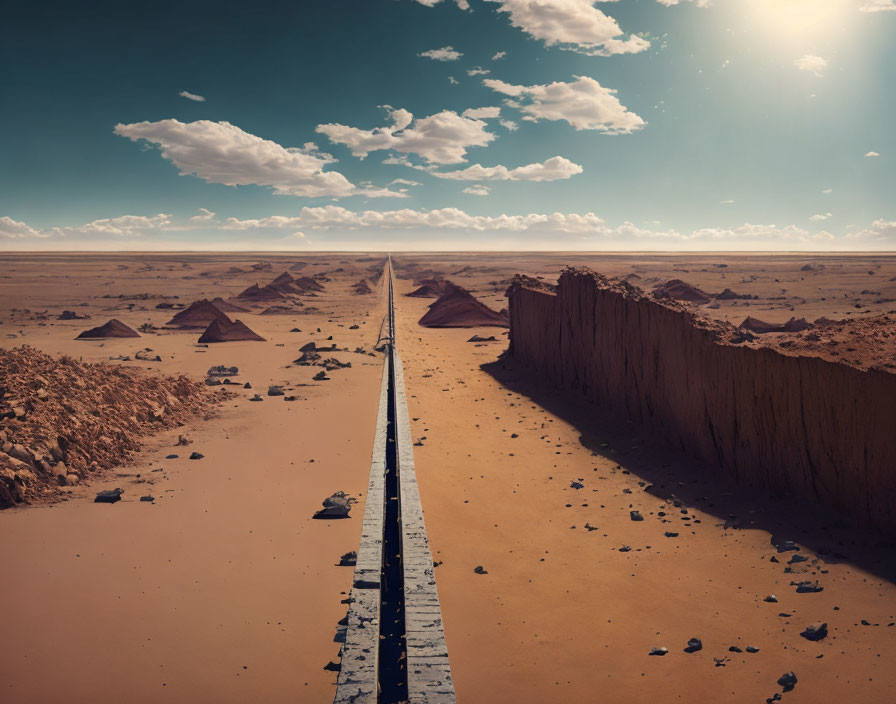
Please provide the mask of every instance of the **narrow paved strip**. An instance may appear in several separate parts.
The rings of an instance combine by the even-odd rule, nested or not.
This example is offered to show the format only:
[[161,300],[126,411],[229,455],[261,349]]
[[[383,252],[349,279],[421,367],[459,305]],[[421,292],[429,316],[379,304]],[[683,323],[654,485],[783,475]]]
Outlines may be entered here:
[[363,530],[354,578],[335,700],[337,704],[394,704],[398,702],[453,704],[455,697],[431,555],[415,473],[403,368],[395,343],[391,258],[387,266],[387,293],[389,301],[384,368]]

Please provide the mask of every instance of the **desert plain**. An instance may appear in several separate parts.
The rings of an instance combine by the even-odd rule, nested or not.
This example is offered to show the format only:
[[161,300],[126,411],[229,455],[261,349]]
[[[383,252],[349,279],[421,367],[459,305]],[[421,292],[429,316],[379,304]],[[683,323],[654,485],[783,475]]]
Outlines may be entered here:
[[[7,507],[0,512],[0,596],[6,606],[0,638],[0,698],[5,702],[319,702],[332,701],[339,663],[339,627],[352,586],[352,568],[338,563],[359,544],[381,379],[387,255],[375,253],[20,254],[5,254],[0,287],[4,455],[24,479],[9,481]],[[596,405],[507,358],[506,292],[517,273],[551,287],[566,267],[585,267],[654,295],[659,290],[702,319],[737,326],[749,318],[774,326],[805,320],[777,333],[751,326],[738,344],[816,357],[883,375],[896,374],[896,257],[889,255],[394,253],[396,339],[403,358],[416,466],[457,699],[462,702],[839,702],[890,703],[896,690],[896,567],[892,534],[796,496],[744,486],[626,418],[620,409]],[[427,282],[447,280],[468,291],[495,314],[496,325],[420,326],[435,299],[408,295]],[[200,342],[209,321],[182,327],[171,320],[197,301],[216,301],[261,339]],[[63,446],[21,459],[16,432],[52,440],[61,417],[41,410],[52,403],[62,412],[69,436],[87,427],[96,461]],[[339,490],[355,499],[349,520],[314,520],[323,500]],[[114,318],[140,337],[75,338]],[[140,400],[149,392],[171,400],[169,405],[147,406]],[[120,501],[96,503],[97,492],[118,490]],[[798,678],[791,688],[777,682],[787,672]],[[95,430],[106,422],[118,429],[108,437]],[[66,374],[50,375],[62,357]]]

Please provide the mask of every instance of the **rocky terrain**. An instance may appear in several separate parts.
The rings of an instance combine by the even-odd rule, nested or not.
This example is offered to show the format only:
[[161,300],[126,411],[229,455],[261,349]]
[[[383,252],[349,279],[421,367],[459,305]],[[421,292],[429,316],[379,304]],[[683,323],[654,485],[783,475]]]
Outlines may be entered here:
[[175,427],[209,411],[211,400],[201,385],[184,377],[157,376],[106,364],[82,363],[69,356],[54,357],[27,346],[11,349],[0,349],[0,421],[0,509],[54,495],[59,486],[74,485],[121,464],[140,448],[141,439],[160,430]]

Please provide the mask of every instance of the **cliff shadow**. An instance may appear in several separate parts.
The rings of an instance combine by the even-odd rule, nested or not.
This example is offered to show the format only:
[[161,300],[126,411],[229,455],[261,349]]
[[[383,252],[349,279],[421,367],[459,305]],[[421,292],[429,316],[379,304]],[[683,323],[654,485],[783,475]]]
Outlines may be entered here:
[[[602,456],[616,462],[618,471],[635,475],[646,483],[645,491],[664,501],[694,508],[715,517],[717,527],[726,531],[759,529],[771,533],[769,555],[774,554],[774,545],[792,541],[813,552],[824,564],[847,563],[896,584],[896,539],[881,532],[854,526],[849,518],[830,509],[786,494],[776,494],[734,482],[733,478],[711,468],[637,424],[626,420],[619,410],[590,403],[578,394],[548,385],[529,369],[510,359],[503,358],[479,367],[508,390],[521,395],[578,430],[580,443],[595,456]],[[786,562],[790,553],[784,553],[781,561]]]

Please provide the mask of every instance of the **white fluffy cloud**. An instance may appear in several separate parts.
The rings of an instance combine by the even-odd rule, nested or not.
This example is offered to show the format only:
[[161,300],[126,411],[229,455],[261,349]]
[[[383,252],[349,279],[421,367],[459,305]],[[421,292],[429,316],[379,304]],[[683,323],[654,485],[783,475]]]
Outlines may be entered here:
[[832,217],[832,213],[828,212],[829,213],[819,213],[812,215],[809,219],[814,222],[818,222],[827,220]]
[[47,237],[49,235],[31,227],[24,222],[14,220],[6,215],[0,218],[0,239],[17,239],[41,237]]
[[[479,248],[503,248],[527,238],[541,248],[557,251],[558,246],[592,250],[597,246],[612,249],[668,249],[670,244],[691,249],[729,250],[735,245],[742,248],[791,250],[844,249],[891,249],[896,247],[896,221],[877,220],[864,229],[837,238],[828,231],[812,232],[800,227],[746,224],[736,227],[705,228],[688,232],[650,229],[627,222],[612,227],[594,213],[533,213],[518,215],[472,215],[459,208],[424,210],[353,211],[337,205],[303,208],[294,216],[271,216],[254,219],[220,218],[204,208],[193,218],[176,219],[164,213],[153,216],[128,215],[98,220],[76,227],[56,227],[43,231],[7,217],[0,217],[0,239],[7,248],[59,248],[52,238],[65,237],[65,247],[76,245],[96,249],[108,249],[110,240],[121,249],[150,249],[195,248],[197,240],[184,234],[188,232],[215,232],[214,247],[284,249],[299,239],[307,246],[309,232],[322,249],[380,246],[402,241],[426,248],[468,248],[473,240]],[[487,187],[479,183],[469,187],[475,195],[484,194]]]
[[507,105],[517,108],[525,115],[524,120],[535,121],[541,119],[566,121],[577,130],[597,130],[611,134],[626,134],[640,129],[646,124],[643,119],[623,106],[616,96],[616,91],[602,86],[591,77],[577,76],[573,83],[557,82],[546,85],[523,86],[510,84],[496,79],[484,79],[483,84],[495,91],[510,96],[511,100],[505,101]]
[[491,119],[499,117],[501,108],[492,106],[493,107],[474,108],[466,109],[462,114],[464,117],[476,119]]
[[867,0],[860,8],[861,12],[872,13],[891,11],[896,12],[896,0]]
[[499,124],[509,131],[517,131],[519,128],[519,124],[512,120],[505,120],[501,119],[503,120],[499,120]]
[[511,24],[536,39],[544,41],[547,46],[556,46],[586,54],[606,56],[615,54],[636,53],[648,48],[651,44],[643,38],[633,35],[626,39],[622,38],[623,33],[616,20],[593,6],[597,0],[489,0],[500,4],[499,11],[508,14]]
[[863,155],[867,158],[873,158],[878,157],[881,155],[880,154],[874,151],[870,151]]
[[468,76],[486,75],[490,73],[490,69],[485,69],[479,66],[475,67],[466,71]]
[[794,61],[794,65],[801,70],[810,72],[819,77],[822,77],[824,71],[828,65],[828,61],[824,58],[816,55],[806,54]]
[[507,53],[506,51],[498,51],[492,56],[492,60],[499,60],[505,57],[506,57]]
[[114,133],[137,142],[144,141],[158,146],[162,156],[180,169],[181,175],[192,174],[208,182],[231,186],[246,185],[271,186],[276,194],[313,197],[363,195],[373,197],[402,195],[384,189],[358,188],[339,172],[323,170],[334,158],[317,150],[313,143],[308,143],[301,148],[288,148],[246,132],[230,123],[204,120],[188,123],[168,119],[160,121],[116,125]]
[[455,50],[451,46],[448,46],[437,49],[428,50],[418,54],[418,56],[445,62],[457,60],[463,56],[463,54]]
[[481,196],[486,196],[490,194],[490,188],[481,184],[477,184],[463,189],[462,193],[470,195]]
[[179,95],[190,100],[198,102],[205,102],[206,98],[200,95],[194,94],[184,90],[179,93]]
[[487,167],[477,164],[464,169],[448,172],[430,171],[432,175],[441,179],[471,181],[533,181],[537,182],[567,179],[583,172],[583,167],[561,156],[555,156],[541,163],[534,163],[511,169],[502,165]]
[[467,149],[478,146],[486,146],[495,139],[495,135],[486,129],[487,123],[476,117],[461,115],[447,109],[428,117],[415,119],[409,111],[386,107],[394,124],[369,130],[334,123],[318,125],[316,131],[327,136],[331,142],[345,145],[351,149],[353,155],[364,158],[370,151],[387,150],[417,154],[431,164],[448,164],[465,162]]

